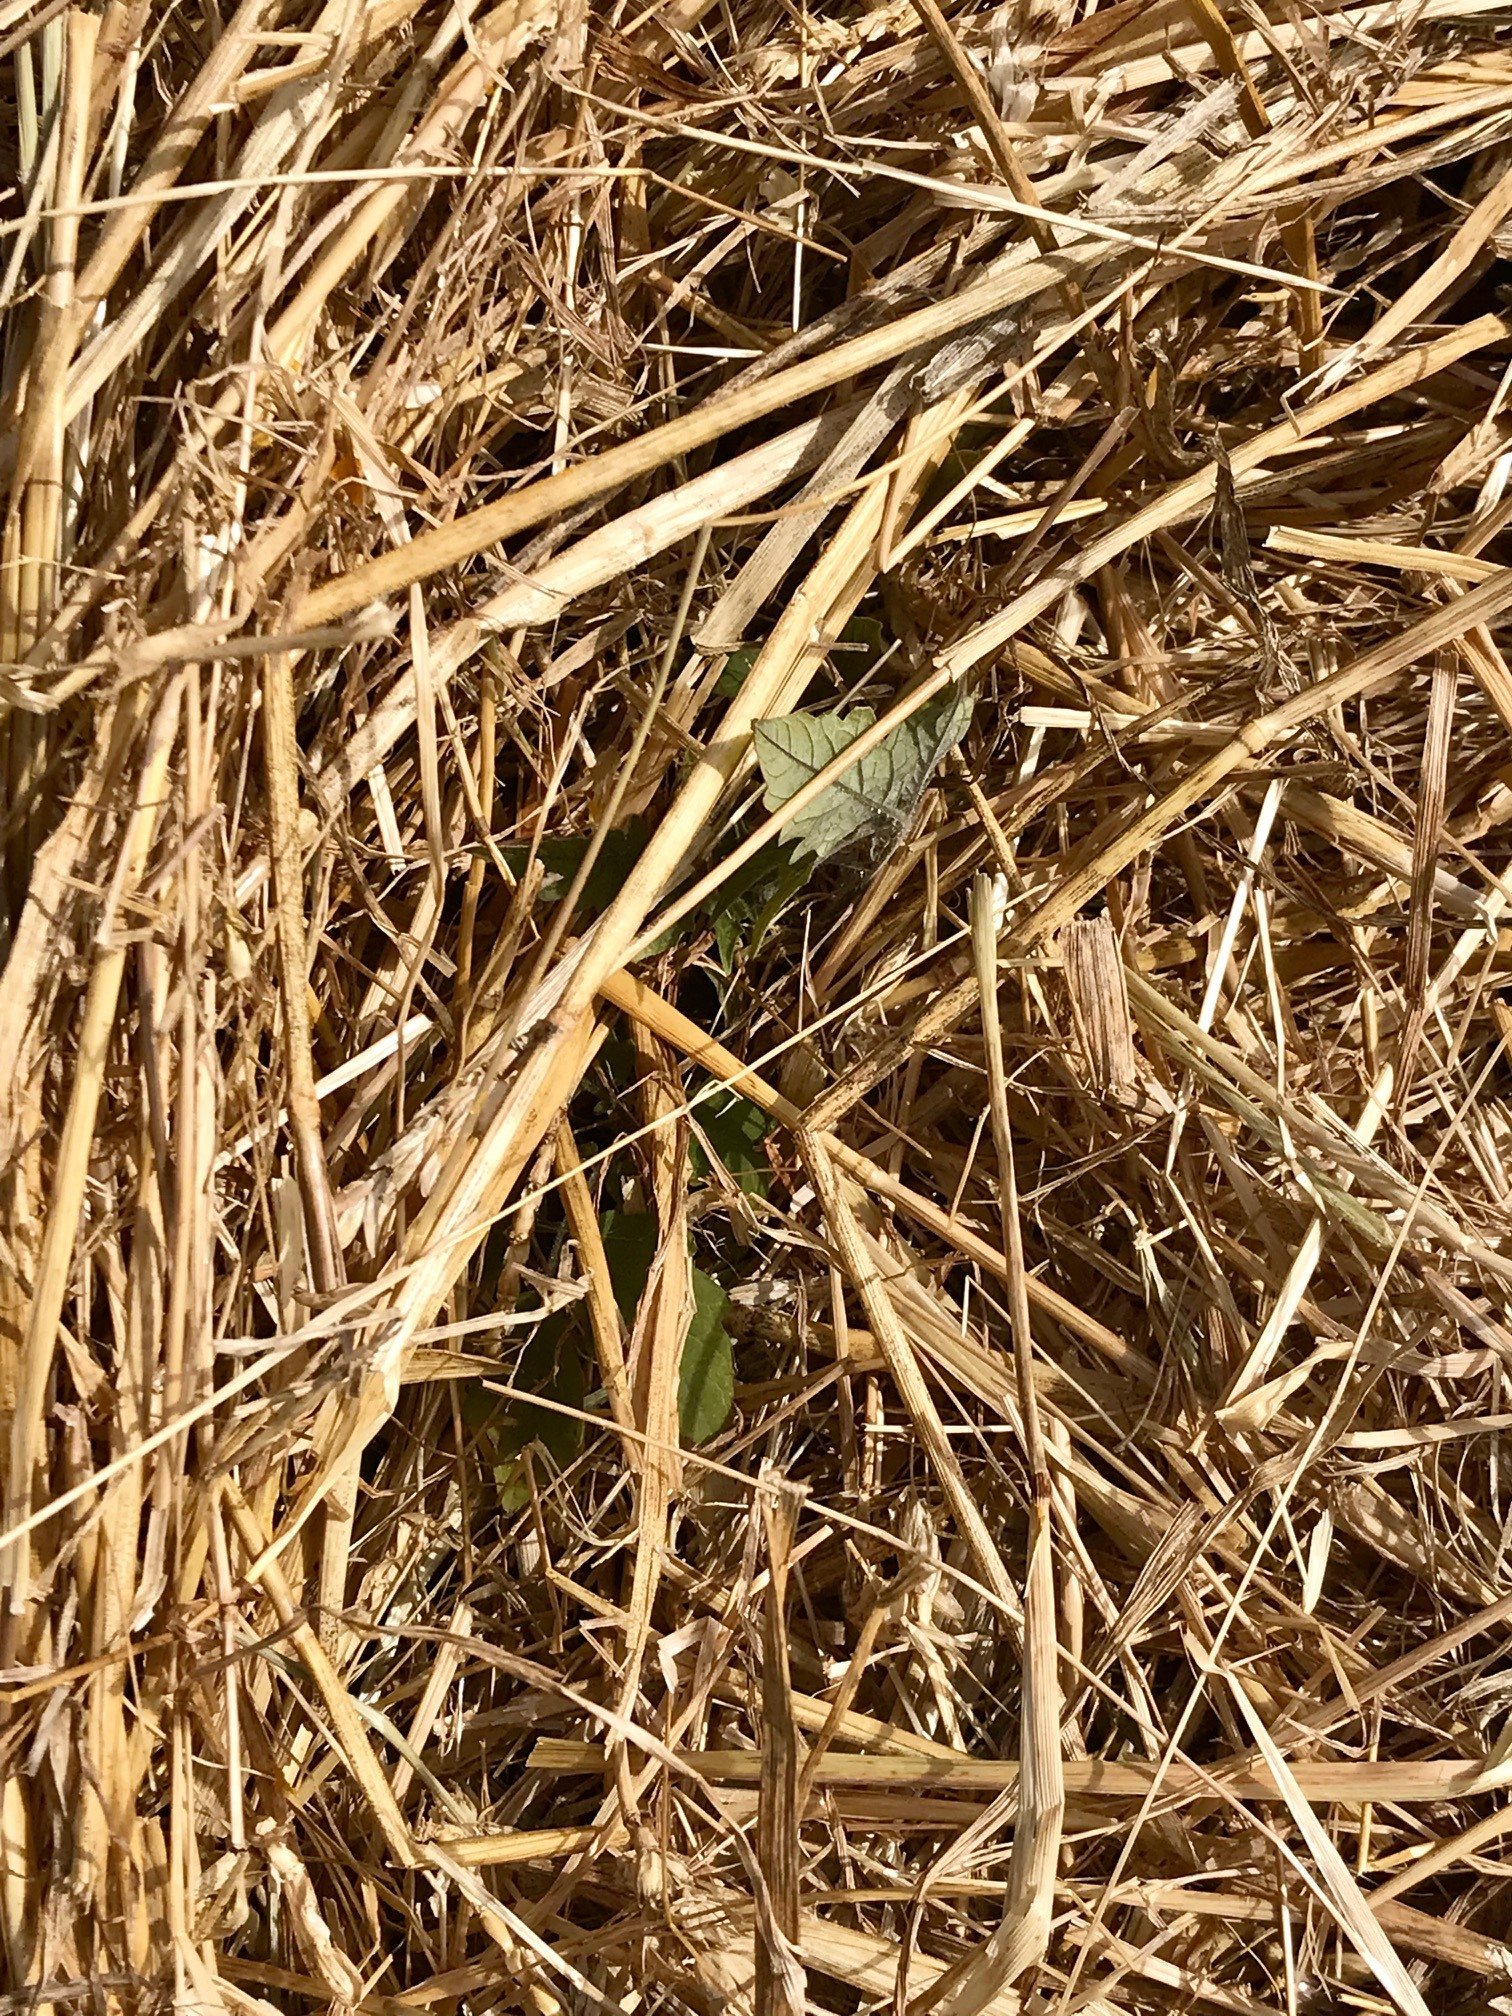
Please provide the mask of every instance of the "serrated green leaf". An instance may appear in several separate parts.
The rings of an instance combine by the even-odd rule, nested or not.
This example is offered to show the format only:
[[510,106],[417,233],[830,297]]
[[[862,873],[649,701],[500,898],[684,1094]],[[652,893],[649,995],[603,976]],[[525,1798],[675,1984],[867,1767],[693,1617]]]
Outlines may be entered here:
[[682,1442],[689,1445],[707,1441],[724,1427],[733,1406],[734,1378],[732,1345],[724,1320],[729,1301],[722,1289],[709,1277],[696,1268],[691,1272],[695,1308],[683,1349],[679,1382],[679,1421]]
[[[782,828],[799,850],[821,861],[853,847],[863,846],[870,852],[887,852],[899,842],[940,760],[964,735],[972,709],[972,696],[959,687],[922,708],[849,768]],[[844,713],[797,714],[756,723],[754,732],[768,811],[777,811],[876,720],[873,710],[859,706]]]

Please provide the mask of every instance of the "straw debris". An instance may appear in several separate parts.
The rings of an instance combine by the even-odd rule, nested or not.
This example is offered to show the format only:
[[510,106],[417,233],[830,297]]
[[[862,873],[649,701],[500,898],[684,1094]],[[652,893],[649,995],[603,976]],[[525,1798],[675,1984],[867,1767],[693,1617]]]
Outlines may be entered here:
[[568,2016],[649,2006],[701,2016],[1512,2010],[1509,1495],[1512,1239],[1512,16],[1505,0],[1041,0],[1039,5],[681,0],[642,10],[524,0],[241,0],[233,7],[0,0],[0,1991],[5,2009]]

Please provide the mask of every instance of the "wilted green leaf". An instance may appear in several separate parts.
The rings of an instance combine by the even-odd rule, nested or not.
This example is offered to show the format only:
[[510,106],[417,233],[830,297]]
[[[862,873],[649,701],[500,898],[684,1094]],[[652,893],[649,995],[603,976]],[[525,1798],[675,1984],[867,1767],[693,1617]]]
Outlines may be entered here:
[[[874,854],[889,852],[902,836],[940,760],[963,736],[970,719],[973,698],[959,687],[927,705],[891,732],[878,747],[849,767],[782,829],[801,849],[821,861],[857,845]],[[797,714],[757,723],[754,731],[768,811],[776,811],[876,721],[872,709],[857,707],[845,713]]]
[[679,1418],[682,1441],[689,1444],[703,1443],[724,1428],[733,1404],[734,1375],[732,1345],[724,1320],[729,1301],[724,1292],[709,1276],[694,1268],[692,1278],[695,1309],[683,1349],[679,1385]]

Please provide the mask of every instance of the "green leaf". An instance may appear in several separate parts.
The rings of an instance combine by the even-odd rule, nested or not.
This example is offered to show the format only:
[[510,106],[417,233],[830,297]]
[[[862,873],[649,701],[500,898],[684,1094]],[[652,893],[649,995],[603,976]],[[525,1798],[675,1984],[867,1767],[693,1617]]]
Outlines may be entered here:
[[[940,760],[964,735],[973,707],[971,695],[959,687],[924,707],[890,733],[879,746],[853,764],[782,828],[798,849],[821,861],[853,847],[862,847],[873,856],[889,853],[902,837]],[[766,787],[765,800],[768,811],[777,811],[876,720],[873,710],[859,707],[844,713],[798,714],[755,723],[756,749]]]
[[[635,820],[626,828],[615,828],[607,833],[587,879],[580,902],[580,914],[587,919],[602,913],[618,894],[643,851],[648,837],[642,821]],[[560,901],[566,894],[588,849],[588,835],[567,835],[544,840],[537,851],[544,873],[539,899],[544,905]],[[504,860],[515,874],[522,872],[530,855],[528,847],[512,846],[502,849]]]
[[[494,1434],[495,1473],[505,1511],[518,1510],[529,1498],[520,1457],[530,1444],[540,1445],[557,1469],[565,1469],[582,1450],[585,1423],[573,1416],[516,1399]],[[582,1408],[585,1390],[584,1366],[578,1331],[564,1312],[546,1319],[522,1354],[511,1384],[526,1391],[539,1393],[568,1407]]]
[[507,1403],[489,1390],[478,1380],[468,1379],[459,1382],[460,1392],[460,1412],[465,1430],[471,1435],[493,1437],[501,1415],[505,1412]]
[[733,1406],[734,1377],[732,1344],[724,1320],[729,1302],[723,1290],[708,1276],[695,1268],[691,1274],[695,1308],[683,1349],[679,1385],[679,1418],[681,1437],[685,1445],[708,1441],[724,1427]]
[[[683,1439],[690,1443],[707,1440],[724,1426],[733,1403],[733,1353],[724,1321],[729,1301],[721,1287],[696,1267],[691,1271],[694,1308],[682,1355],[679,1382],[679,1419]],[[646,1287],[657,1246],[657,1227],[651,1215],[610,1210],[602,1213],[601,1226],[612,1283],[619,1308],[628,1324]]]
[[646,1289],[658,1242],[656,1221],[650,1214],[608,1209],[601,1214],[601,1230],[615,1298],[621,1314],[627,1325],[633,1322],[638,1305]]
[[[759,1149],[770,1126],[767,1116],[751,1102],[732,1093],[722,1092],[699,1102],[694,1111],[695,1126],[701,1128],[715,1155],[738,1187],[748,1195],[768,1196],[771,1171]],[[696,1137],[690,1145],[690,1159],[698,1175],[709,1174],[707,1159]]]
[[765,937],[789,902],[807,884],[815,864],[798,849],[784,849],[778,871],[767,891],[765,899],[753,919],[746,949],[753,955],[758,951]]
[[720,963],[727,976],[733,973],[735,956],[741,942],[741,927],[742,919],[736,911],[730,908],[724,908],[714,917],[713,926]]
[[626,1037],[610,1036],[598,1050],[597,1061],[616,1096],[622,1096],[635,1086],[638,1077],[639,1067],[634,1044]]
[[756,648],[744,648],[732,652],[727,656],[715,686],[716,697],[728,699],[736,697],[742,688],[754,664],[758,654]]
[[734,972],[738,952],[755,953],[779,913],[808,880],[813,865],[781,842],[773,841],[764,847],[713,894],[709,916],[722,966],[727,975]]
[[868,673],[887,656],[888,638],[883,626],[876,618],[858,615],[851,617],[834,648],[838,668],[851,684],[864,673]]

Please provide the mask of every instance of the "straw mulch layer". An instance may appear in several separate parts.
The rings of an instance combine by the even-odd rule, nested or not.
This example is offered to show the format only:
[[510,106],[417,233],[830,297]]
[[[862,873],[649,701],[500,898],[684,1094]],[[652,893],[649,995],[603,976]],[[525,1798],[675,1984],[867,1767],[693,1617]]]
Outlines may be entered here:
[[0,1925],[5,2011],[740,2012],[1465,2012],[1512,2007],[1512,1562],[1512,993],[1512,9],[1493,0],[1055,0],[1036,14],[917,1],[672,0],[645,8],[522,0],[253,0],[202,6],[2,0],[0,691]]

